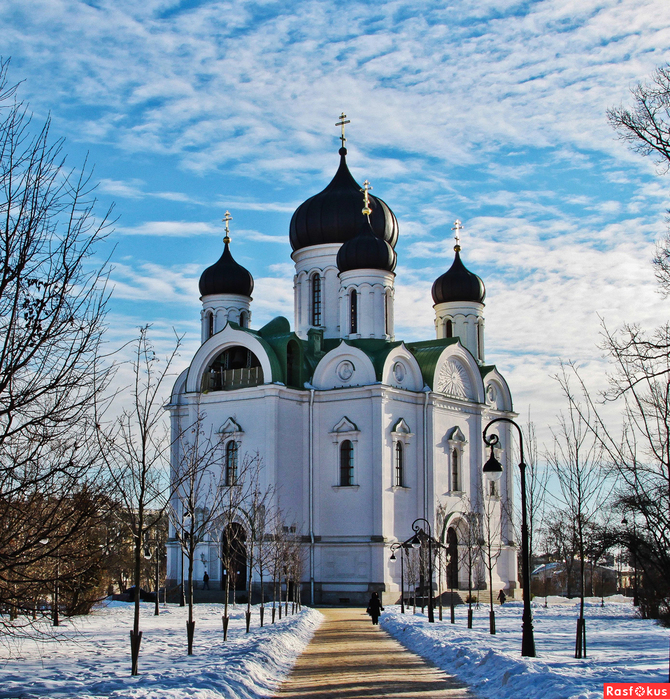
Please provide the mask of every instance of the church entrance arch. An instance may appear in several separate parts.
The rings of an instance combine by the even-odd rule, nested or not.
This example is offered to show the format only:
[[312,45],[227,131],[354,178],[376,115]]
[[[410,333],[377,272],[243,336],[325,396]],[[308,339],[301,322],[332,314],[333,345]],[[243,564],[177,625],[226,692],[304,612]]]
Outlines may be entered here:
[[458,589],[458,544],[456,530],[452,527],[450,527],[447,532],[447,546],[449,561],[447,568],[447,581],[449,589]]
[[230,575],[230,589],[237,591],[246,591],[247,579],[247,563],[245,542],[246,538],[246,532],[240,523],[232,523],[225,528],[222,538],[221,560],[222,564],[221,587],[225,590],[226,578]]

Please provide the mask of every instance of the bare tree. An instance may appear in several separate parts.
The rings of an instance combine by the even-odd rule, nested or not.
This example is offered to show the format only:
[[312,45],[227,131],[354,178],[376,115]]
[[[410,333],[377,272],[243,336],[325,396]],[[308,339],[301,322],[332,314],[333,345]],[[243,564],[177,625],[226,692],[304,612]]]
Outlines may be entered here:
[[559,486],[558,498],[565,510],[570,523],[573,527],[578,557],[580,589],[580,613],[577,625],[575,658],[586,656],[586,639],[584,610],[586,560],[589,546],[589,537],[597,509],[602,506],[603,499],[606,494],[606,470],[603,463],[603,452],[600,440],[588,427],[589,417],[587,408],[583,408],[576,402],[565,369],[559,380],[568,400],[567,413],[560,416],[558,429],[554,434],[553,450],[547,454],[547,459],[557,479]]
[[491,494],[483,499],[483,509],[481,521],[482,525],[482,562],[488,577],[488,585],[490,596],[489,604],[490,634],[496,634],[493,588],[493,573],[502,551],[502,523],[503,511],[497,498]]
[[263,487],[262,481],[262,460],[259,456],[254,462],[254,468],[249,474],[249,481],[248,494],[243,509],[245,515],[247,531],[246,544],[247,559],[249,574],[247,578],[247,599],[246,622],[246,633],[250,630],[252,595],[253,593],[253,571],[261,569],[261,589],[262,587],[262,570],[264,563],[261,555],[268,519],[268,511],[272,506],[275,491],[272,486]]
[[478,577],[481,569],[483,543],[481,514],[473,509],[472,505],[469,501],[465,503],[467,508],[462,515],[462,525],[461,530],[462,538],[459,552],[462,566],[466,569],[468,580],[468,628],[472,628],[473,618],[472,603],[474,599],[473,592],[473,585]]
[[180,343],[179,337],[170,355],[162,361],[156,354],[148,337],[149,327],[142,327],[134,346],[132,365],[133,384],[130,390],[133,401],[112,424],[99,431],[101,451],[110,478],[125,511],[124,520],[132,537],[134,552],[134,619],[131,634],[131,674],[138,675],[138,660],[142,634],[139,629],[140,607],[140,590],[145,542],[162,518],[169,502],[169,456],[171,444],[168,427],[164,420],[163,389],[172,369]]
[[252,480],[250,475],[256,471],[260,456],[256,454],[245,454],[241,462],[237,462],[237,450],[228,452],[235,455],[234,466],[229,459],[224,472],[224,486],[222,490],[223,496],[217,516],[212,523],[212,532],[217,542],[217,552],[222,564],[223,572],[224,596],[223,633],[226,642],[229,622],[228,608],[231,590],[235,604],[235,592],[240,558],[244,557],[246,563],[246,543],[247,534],[245,508],[247,504]]
[[228,489],[236,487],[235,482],[227,483],[223,460],[223,454],[219,439],[205,430],[203,424],[205,416],[200,407],[195,405],[196,415],[192,424],[185,424],[179,419],[175,444],[177,459],[172,468],[171,478],[173,483],[169,513],[180,548],[188,563],[186,600],[188,607],[187,636],[187,653],[192,656],[195,624],[193,612],[194,604],[194,585],[193,576],[196,551],[199,545],[211,538],[229,501]]
[[[98,500],[100,491],[93,404],[109,382],[111,367],[102,365],[101,348],[107,299],[105,266],[96,265],[91,259],[109,224],[106,216],[97,221],[93,213],[96,205],[86,164],[79,172],[66,168],[62,140],[51,141],[49,120],[34,132],[27,109],[16,99],[17,86],[8,85],[8,61],[0,61],[0,360],[0,520],[0,605],[20,609],[46,586],[54,586],[59,551],[80,536],[81,528],[93,528],[98,514],[80,506],[86,497]],[[91,550],[85,559],[77,556],[62,572],[60,582],[65,586],[91,568]],[[4,626],[5,632],[13,633],[11,626]]]
[[[659,67],[653,74],[650,81],[640,83],[631,90],[633,98],[633,108],[627,108],[623,106],[612,108],[607,111],[608,120],[621,139],[628,143],[635,152],[651,157],[657,164],[662,173],[667,173],[670,168],[670,66]],[[662,240],[657,243],[656,252],[653,261],[656,275],[661,291],[666,298],[670,295],[670,232],[666,232]]]

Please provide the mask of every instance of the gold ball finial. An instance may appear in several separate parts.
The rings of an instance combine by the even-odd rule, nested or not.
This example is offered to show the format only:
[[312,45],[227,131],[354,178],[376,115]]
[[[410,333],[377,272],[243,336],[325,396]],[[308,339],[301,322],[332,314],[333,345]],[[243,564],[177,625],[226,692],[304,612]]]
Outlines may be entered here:
[[229,233],[230,233],[229,226],[229,222],[234,219],[229,212],[230,211],[226,211],[223,219],[222,220],[225,224],[225,235],[223,241],[226,244],[230,244],[231,240]]
[[451,230],[456,232],[454,237],[456,242],[454,248],[455,251],[458,252],[461,250],[460,241],[460,231],[464,228],[461,222],[458,218],[454,223],[454,225]]
[[360,191],[364,193],[364,207],[362,212],[365,216],[369,217],[372,212],[369,206],[370,202],[369,197],[369,191],[373,188],[368,180],[366,179]]

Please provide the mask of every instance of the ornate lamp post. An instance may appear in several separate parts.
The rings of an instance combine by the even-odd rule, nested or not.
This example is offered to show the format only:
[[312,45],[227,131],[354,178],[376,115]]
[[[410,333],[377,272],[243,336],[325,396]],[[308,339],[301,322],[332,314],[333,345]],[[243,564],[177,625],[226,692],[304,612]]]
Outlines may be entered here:
[[432,557],[432,532],[430,523],[424,518],[417,518],[412,524],[412,530],[416,533],[411,542],[412,547],[418,547],[423,545],[420,534],[426,534],[418,523],[423,522],[427,531],[428,547],[428,565],[429,589],[428,612],[428,619],[429,623],[434,623],[434,613],[432,587],[433,570]]
[[483,432],[484,443],[491,448],[491,454],[483,469],[484,475],[491,481],[499,480],[502,475],[502,464],[496,459],[493,448],[499,441],[498,435],[494,434],[487,437],[487,430],[496,422],[506,422],[512,424],[518,431],[520,447],[520,461],[519,466],[521,478],[522,524],[521,528],[522,546],[522,566],[524,606],[522,626],[522,656],[531,657],[536,657],[532,620],[530,589],[530,570],[527,516],[526,483],[525,474],[526,466],[524,459],[522,431],[516,422],[508,418],[503,417],[494,419],[487,424]]
[[403,554],[405,550],[404,544],[400,543],[395,543],[391,545],[391,552],[390,560],[396,560],[395,551],[400,549],[401,573],[401,613],[404,614],[405,612],[404,599],[404,573]]

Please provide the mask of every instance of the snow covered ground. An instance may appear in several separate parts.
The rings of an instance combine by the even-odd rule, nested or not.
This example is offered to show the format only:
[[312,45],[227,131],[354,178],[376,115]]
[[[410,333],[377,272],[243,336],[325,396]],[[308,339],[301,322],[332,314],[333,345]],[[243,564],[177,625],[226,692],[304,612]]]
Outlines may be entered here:
[[482,699],[602,699],[604,682],[668,682],[669,630],[652,621],[636,618],[634,607],[629,599],[617,596],[605,599],[605,606],[601,608],[599,599],[588,599],[586,611],[587,659],[577,660],[573,658],[578,602],[550,596],[548,608],[544,608],[544,597],[532,604],[537,658],[522,658],[520,654],[522,602],[510,602],[501,607],[495,605],[497,635],[489,635],[488,607],[482,606],[474,611],[474,629],[467,630],[467,605],[456,607],[456,625],[450,624],[449,609],[445,608],[442,623],[428,624],[425,615],[400,614],[399,607],[387,607],[381,618],[381,625],[407,647],[470,685]]
[[323,618],[317,611],[304,608],[300,614],[285,617],[273,625],[267,623],[262,629],[258,627],[258,609],[254,609],[251,633],[245,634],[244,608],[233,609],[227,643],[223,643],[221,605],[196,604],[194,656],[186,655],[186,627],[187,609],[171,604],[157,617],[153,616],[154,605],[143,603],[141,623],[143,634],[139,663],[140,676],[130,677],[130,647],[129,632],[132,626],[132,605],[118,602],[96,610],[90,616],[64,620],[60,630],[60,642],[36,643],[28,641],[14,647],[11,660],[6,657],[6,648],[0,650],[0,694],[1,698],[98,699],[252,699],[271,696],[278,685],[288,673]]

